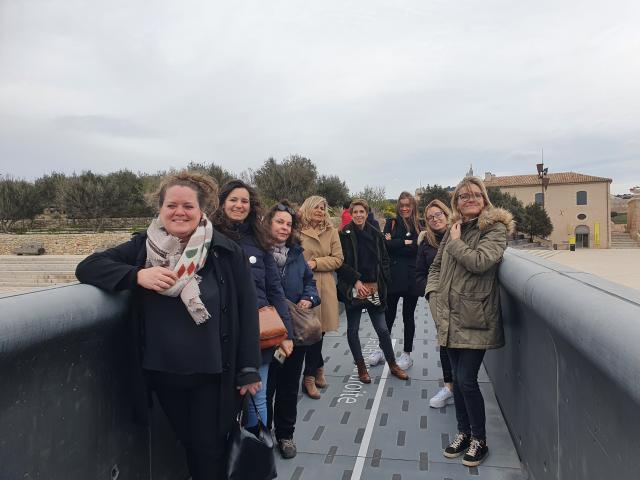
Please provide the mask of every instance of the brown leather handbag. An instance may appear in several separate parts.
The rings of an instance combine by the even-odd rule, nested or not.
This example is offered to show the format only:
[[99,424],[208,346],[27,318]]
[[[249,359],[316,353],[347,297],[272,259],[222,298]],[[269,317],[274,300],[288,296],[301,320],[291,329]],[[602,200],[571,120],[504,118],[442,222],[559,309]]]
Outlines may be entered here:
[[263,350],[280,344],[283,340],[287,339],[288,333],[286,328],[276,309],[272,306],[266,306],[258,309],[259,317],[260,339],[260,349]]

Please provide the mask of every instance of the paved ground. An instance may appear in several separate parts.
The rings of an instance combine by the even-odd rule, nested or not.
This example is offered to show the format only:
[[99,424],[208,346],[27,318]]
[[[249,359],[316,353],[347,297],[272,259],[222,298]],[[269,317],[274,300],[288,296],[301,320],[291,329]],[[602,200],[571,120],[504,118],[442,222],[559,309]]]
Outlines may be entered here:
[[573,252],[569,251],[537,250],[519,250],[557,263],[599,276],[613,282],[635,289],[640,290],[640,249],[579,249]]
[[[298,456],[291,460],[282,460],[277,453],[279,479],[304,480],[379,479],[400,480],[421,479],[456,480],[463,479],[524,480],[519,460],[495,398],[491,384],[483,369],[480,380],[486,403],[489,456],[482,466],[474,468],[464,467],[459,459],[450,460],[442,457],[442,450],[456,432],[454,405],[439,409],[430,408],[427,401],[442,385],[438,348],[435,339],[435,328],[427,310],[426,302],[421,299],[416,312],[417,326],[410,380],[402,381],[387,375],[387,368],[382,366],[373,367],[370,372],[374,381],[369,385],[362,385],[353,374],[354,367],[345,334],[346,321],[342,315],[340,331],[326,335],[324,342],[325,368],[329,384],[318,401],[301,395],[298,405],[298,420],[294,439],[298,447]],[[365,350],[375,348],[376,338],[367,314],[362,314],[361,341]],[[402,322],[400,318],[393,332],[396,352],[402,351]]]

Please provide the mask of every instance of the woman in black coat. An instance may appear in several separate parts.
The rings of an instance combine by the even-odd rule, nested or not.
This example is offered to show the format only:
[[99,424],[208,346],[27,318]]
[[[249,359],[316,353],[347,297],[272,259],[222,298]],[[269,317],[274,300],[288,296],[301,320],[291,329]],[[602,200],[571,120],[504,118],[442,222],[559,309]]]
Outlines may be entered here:
[[357,367],[359,379],[364,383],[371,382],[362,353],[359,335],[359,326],[363,307],[367,310],[392,374],[401,379],[407,379],[408,375],[397,365],[390,336],[385,321],[384,315],[389,274],[389,259],[381,233],[373,228],[366,220],[369,209],[367,202],[361,198],[351,202],[350,211],[353,219],[339,234],[345,262],[336,272],[338,277],[338,298],[344,303],[347,320],[347,337],[350,349]]
[[[257,310],[265,306],[274,306],[289,333],[289,337],[282,342],[279,347],[288,358],[293,349],[291,321],[277,266],[271,252],[272,240],[267,230],[261,221],[263,214],[261,203],[257,192],[249,185],[239,180],[231,180],[221,187],[218,197],[219,207],[214,214],[213,223],[218,229],[237,242],[248,257],[256,291],[256,301],[254,306]],[[269,366],[273,358],[276,347],[261,350],[262,362],[259,370],[262,386],[254,396],[254,400],[263,423],[267,424],[267,387]],[[252,428],[258,424],[258,419],[253,408],[247,408],[246,426]]]
[[254,307],[255,294],[246,257],[238,246],[212,227],[204,211],[215,203],[217,187],[208,176],[184,172],[165,177],[158,191],[159,215],[144,233],[121,245],[90,256],[78,265],[75,276],[81,281],[110,291],[131,290],[133,294],[132,338],[134,343],[133,372],[138,381],[134,385],[138,413],[146,414],[143,407],[149,397],[146,384],[154,390],[186,452],[189,471],[194,480],[223,478],[224,456],[226,439],[239,409],[239,395],[260,389],[258,326],[257,314]]
[[[417,250],[417,241],[420,230],[416,199],[407,191],[400,193],[396,206],[396,218],[389,220],[385,223],[384,232],[385,243],[390,257],[391,280],[388,289],[387,298],[386,323],[390,334],[394,324],[399,299],[403,297],[402,311],[404,330],[404,337],[403,352],[397,360],[398,365],[405,370],[414,365],[410,355],[412,351],[415,332],[415,322],[414,315],[418,299],[421,294],[417,288],[415,280],[415,266]],[[369,365],[375,365],[384,359],[382,353],[379,349],[369,356]]]
[[[416,263],[416,283],[423,296],[425,291],[430,267],[434,260],[439,246],[447,232],[450,209],[440,200],[435,199],[426,206],[424,215],[426,223],[426,229],[420,233],[418,240],[418,251]],[[446,347],[440,345],[440,357],[444,386],[429,401],[431,408],[441,408],[453,403],[453,378],[450,360]]]
[[[302,309],[310,309],[320,304],[320,299],[313,274],[303,255],[303,250],[300,244],[298,229],[299,227],[296,213],[285,200],[272,207],[265,218],[265,223],[274,241],[274,245],[271,250],[277,265],[285,295],[288,300]],[[269,408],[269,417],[273,422],[279,451],[284,459],[296,457],[297,449],[293,439],[297,414],[298,389],[307,347],[302,345],[295,345],[292,354],[281,364],[275,361],[270,364],[267,392],[267,404]]]

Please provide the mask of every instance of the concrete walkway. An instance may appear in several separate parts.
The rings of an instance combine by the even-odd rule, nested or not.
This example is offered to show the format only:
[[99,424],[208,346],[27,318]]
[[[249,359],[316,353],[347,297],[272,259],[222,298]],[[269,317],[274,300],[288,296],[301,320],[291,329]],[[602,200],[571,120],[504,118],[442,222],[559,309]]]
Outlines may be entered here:
[[[388,368],[380,365],[369,369],[373,383],[364,385],[355,377],[353,361],[346,339],[346,321],[343,313],[339,331],[326,334],[324,339],[325,371],[329,385],[322,393],[322,398],[316,401],[300,394],[295,439],[298,449],[297,458],[283,461],[277,453],[278,479],[295,480],[370,480],[451,479],[523,480],[525,476],[495,397],[492,386],[483,368],[479,379],[486,405],[489,456],[481,466],[472,468],[464,467],[460,459],[443,458],[442,451],[457,432],[454,405],[439,409],[429,408],[428,400],[443,386],[435,327],[429,315],[426,302],[421,298],[416,311],[416,335],[413,354],[414,364],[409,370],[410,380],[402,381],[388,374]],[[377,348],[377,339],[367,313],[362,314],[360,337],[364,352]],[[398,317],[393,332],[396,353],[402,352],[402,320]]]
[[579,249],[573,252],[565,250],[560,251],[546,250],[518,250],[526,253],[547,259],[553,262],[596,275],[605,279],[640,291],[640,249]]

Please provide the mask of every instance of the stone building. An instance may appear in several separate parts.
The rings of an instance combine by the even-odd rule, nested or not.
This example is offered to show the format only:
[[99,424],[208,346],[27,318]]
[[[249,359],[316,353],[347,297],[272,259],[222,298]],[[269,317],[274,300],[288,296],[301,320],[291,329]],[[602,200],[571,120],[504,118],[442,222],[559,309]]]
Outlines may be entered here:
[[576,248],[609,248],[611,241],[610,215],[611,211],[609,190],[612,179],[571,172],[547,174],[548,186],[543,192],[541,179],[536,175],[496,176],[487,171],[484,180],[486,187],[499,187],[502,191],[516,197],[525,204],[538,203],[544,207],[553,224],[553,231],[549,238],[558,249],[568,249],[570,241],[575,240]]

